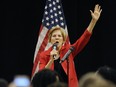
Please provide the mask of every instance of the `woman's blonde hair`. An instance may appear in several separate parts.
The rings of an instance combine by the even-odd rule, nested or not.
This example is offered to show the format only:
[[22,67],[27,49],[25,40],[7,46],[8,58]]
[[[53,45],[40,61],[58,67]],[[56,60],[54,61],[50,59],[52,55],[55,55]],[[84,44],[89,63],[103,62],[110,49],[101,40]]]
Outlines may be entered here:
[[52,34],[55,30],[60,30],[63,37],[63,41],[65,42],[66,41],[67,35],[64,29],[59,26],[55,26],[51,28],[48,34],[48,38],[49,42],[51,42],[51,38]]

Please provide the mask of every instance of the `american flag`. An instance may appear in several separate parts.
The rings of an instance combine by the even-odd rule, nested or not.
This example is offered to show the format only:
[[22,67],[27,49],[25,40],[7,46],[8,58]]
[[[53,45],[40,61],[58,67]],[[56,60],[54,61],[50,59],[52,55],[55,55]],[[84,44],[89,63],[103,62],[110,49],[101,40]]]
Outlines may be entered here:
[[[51,46],[48,42],[48,32],[51,28],[55,26],[59,26],[66,30],[66,31],[68,35],[67,27],[63,11],[61,1],[59,0],[47,0],[46,3],[45,10],[43,16],[42,23],[40,28],[39,35],[35,51],[33,65],[34,65],[33,67],[32,74],[32,78],[35,74],[35,73],[39,71],[39,60],[37,56],[43,51],[47,49]],[[69,39],[68,36],[66,42],[69,43]]]

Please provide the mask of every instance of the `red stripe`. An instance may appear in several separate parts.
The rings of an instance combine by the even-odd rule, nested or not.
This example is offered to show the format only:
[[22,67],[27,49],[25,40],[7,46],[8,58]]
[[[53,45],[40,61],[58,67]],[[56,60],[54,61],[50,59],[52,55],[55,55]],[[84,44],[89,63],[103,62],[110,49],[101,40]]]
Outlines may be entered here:
[[46,46],[48,42],[48,31],[40,47],[39,53],[40,52],[44,51]]
[[[48,31],[40,47],[39,51],[37,52],[37,55],[36,55],[35,61],[34,61],[34,66],[32,71],[32,77],[34,75],[36,69],[39,61],[39,53],[40,53],[45,50],[45,48],[48,42]],[[43,27],[41,27],[40,31],[43,29]],[[41,32],[40,32],[41,33]]]

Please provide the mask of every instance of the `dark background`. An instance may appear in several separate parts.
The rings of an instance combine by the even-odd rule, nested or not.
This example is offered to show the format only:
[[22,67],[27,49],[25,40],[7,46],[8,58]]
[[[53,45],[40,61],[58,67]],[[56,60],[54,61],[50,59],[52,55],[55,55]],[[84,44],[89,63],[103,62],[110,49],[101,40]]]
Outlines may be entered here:
[[[25,74],[31,76],[31,73],[33,65],[33,58],[37,40],[38,38],[38,34],[41,23],[41,22],[43,15],[45,3],[45,0],[2,0],[0,4],[0,56],[0,77],[7,79],[8,81],[12,81],[13,77],[18,74]],[[101,5],[103,10],[101,16],[94,29],[93,34],[89,42],[85,48],[80,53],[76,58],[75,60],[76,70],[79,78],[84,74],[91,71],[95,71],[101,66],[102,66],[106,65],[116,69],[116,65],[115,61],[116,55],[116,33],[115,35],[116,29],[115,30],[116,20],[116,14],[115,10],[116,6],[116,0],[62,0],[62,3],[67,24],[71,43],[74,43],[80,36],[88,26],[91,19],[91,16],[89,10],[94,8],[95,4],[97,4],[97,3]]]

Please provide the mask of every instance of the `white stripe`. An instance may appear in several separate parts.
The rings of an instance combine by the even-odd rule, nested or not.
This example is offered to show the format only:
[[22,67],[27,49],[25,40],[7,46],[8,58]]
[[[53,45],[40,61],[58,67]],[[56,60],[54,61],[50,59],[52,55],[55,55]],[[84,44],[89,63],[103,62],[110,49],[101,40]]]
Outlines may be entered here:
[[40,61],[39,61],[35,70],[35,71],[32,76],[31,79],[32,80],[35,75],[39,70],[39,67]]
[[35,59],[38,52],[43,41],[48,31],[49,30],[45,27],[43,27],[42,31],[41,31],[39,36],[38,39],[36,46],[34,57],[34,61],[35,63]]
[[67,27],[66,25],[65,30],[68,36],[68,32]]
[[48,42],[48,43],[45,48],[45,50],[49,49],[52,45],[52,44]]

